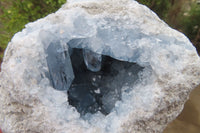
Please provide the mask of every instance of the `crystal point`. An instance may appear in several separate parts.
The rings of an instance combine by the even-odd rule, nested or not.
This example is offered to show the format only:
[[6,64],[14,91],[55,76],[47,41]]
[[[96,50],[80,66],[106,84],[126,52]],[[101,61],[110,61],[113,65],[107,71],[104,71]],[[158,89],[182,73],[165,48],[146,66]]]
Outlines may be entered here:
[[[51,43],[46,50],[47,55],[47,63],[49,70],[49,74],[51,82],[54,88],[58,90],[68,90],[71,85],[72,82],[74,78],[73,69],[72,69],[70,57],[68,51],[64,48],[63,47],[60,43]],[[59,50],[62,49],[64,50]]]
[[86,49],[84,49],[83,52],[84,61],[87,68],[91,71],[96,72],[100,71],[101,67],[102,55],[99,54]]

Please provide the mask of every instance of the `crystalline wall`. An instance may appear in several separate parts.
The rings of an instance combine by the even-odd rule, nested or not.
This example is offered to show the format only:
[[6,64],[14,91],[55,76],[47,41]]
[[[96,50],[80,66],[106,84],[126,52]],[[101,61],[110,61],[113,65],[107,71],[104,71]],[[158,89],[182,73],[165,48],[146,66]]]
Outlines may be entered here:
[[[44,18],[32,23],[27,24],[25,29],[15,34],[8,46],[3,60],[2,71],[0,74],[0,125],[4,133],[22,132],[49,132],[80,133],[84,132],[88,133],[95,132],[109,133],[136,132],[162,132],[168,123],[174,119],[180,113],[187,98],[192,89],[200,83],[200,60],[195,49],[189,40],[181,33],[171,28],[161,20],[149,9],[133,0],[71,0],[55,13],[51,14]],[[106,86],[108,92],[104,93],[101,100],[104,111],[100,110],[92,113],[87,111],[83,113],[72,105],[72,99],[80,96],[73,96],[73,86],[83,82],[91,83],[89,79],[107,68],[112,68],[108,70],[118,70],[116,75],[114,71],[104,71],[103,77],[97,85]],[[79,79],[82,73],[82,69],[76,69],[76,66],[81,66],[74,55],[76,49],[81,49],[83,57],[88,73],[93,73],[89,76],[84,73],[83,78]],[[83,91],[89,87],[79,86],[80,90],[89,97],[92,92]],[[86,103],[91,103],[98,100],[91,97]],[[97,88],[93,91],[98,94],[102,90]],[[82,100],[77,104],[83,106]],[[107,67],[101,66],[103,61]],[[112,97],[118,94],[121,95],[118,97]],[[107,61],[104,62],[105,56]],[[109,75],[104,75],[109,72]]]

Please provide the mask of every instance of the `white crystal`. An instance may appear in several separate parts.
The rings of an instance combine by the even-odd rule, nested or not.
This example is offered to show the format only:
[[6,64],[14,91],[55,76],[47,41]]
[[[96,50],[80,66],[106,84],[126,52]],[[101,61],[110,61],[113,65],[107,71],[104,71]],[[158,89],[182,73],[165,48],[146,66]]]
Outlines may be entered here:
[[93,92],[96,92],[94,93],[100,94],[100,89],[99,88]]
[[74,77],[72,66],[70,58],[70,56],[67,49],[59,42],[55,42],[50,44],[46,50],[47,56],[46,58],[49,71],[49,74],[51,82],[54,88],[60,90],[68,90],[71,85],[72,81],[73,81]]
[[83,50],[83,55],[85,64],[89,70],[94,71],[92,72],[96,72],[100,70],[101,68],[102,55],[100,54],[98,54],[86,49]]

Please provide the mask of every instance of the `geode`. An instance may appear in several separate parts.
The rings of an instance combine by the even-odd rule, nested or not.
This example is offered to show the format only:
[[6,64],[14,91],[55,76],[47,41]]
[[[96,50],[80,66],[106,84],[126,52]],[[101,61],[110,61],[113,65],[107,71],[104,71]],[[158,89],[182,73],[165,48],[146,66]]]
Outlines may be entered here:
[[0,75],[0,126],[4,133],[33,133],[37,132],[44,133],[103,133],[162,132],[169,122],[176,118],[181,111],[190,93],[200,82],[200,60],[195,49],[189,40],[181,33],[171,28],[149,9],[133,0],[70,0],[56,12],[34,22],[27,24],[21,32],[16,33],[8,45],[3,59],[2,68]]

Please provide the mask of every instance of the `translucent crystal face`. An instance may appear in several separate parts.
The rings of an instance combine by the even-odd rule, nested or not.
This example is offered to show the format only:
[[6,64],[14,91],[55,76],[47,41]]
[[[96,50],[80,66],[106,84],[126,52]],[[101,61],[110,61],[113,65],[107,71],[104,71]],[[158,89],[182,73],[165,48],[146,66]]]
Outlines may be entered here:
[[92,50],[83,49],[83,56],[85,64],[89,70],[94,71],[92,72],[96,72],[100,70],[101,68],[102,55],[101,54],[97,54],[97,53],[90,51]]
[[69,53],[68,52],[65,47],[67,45],[60,45],[60,43],[58,42],[54,42],[50,44],[46,50],[47,55],[46,60],[47,58],[47,63],[49,70],[49,77],[53,87],[58,90],[65,90],[69,88],[74,78],[73,70],[72,67]]

